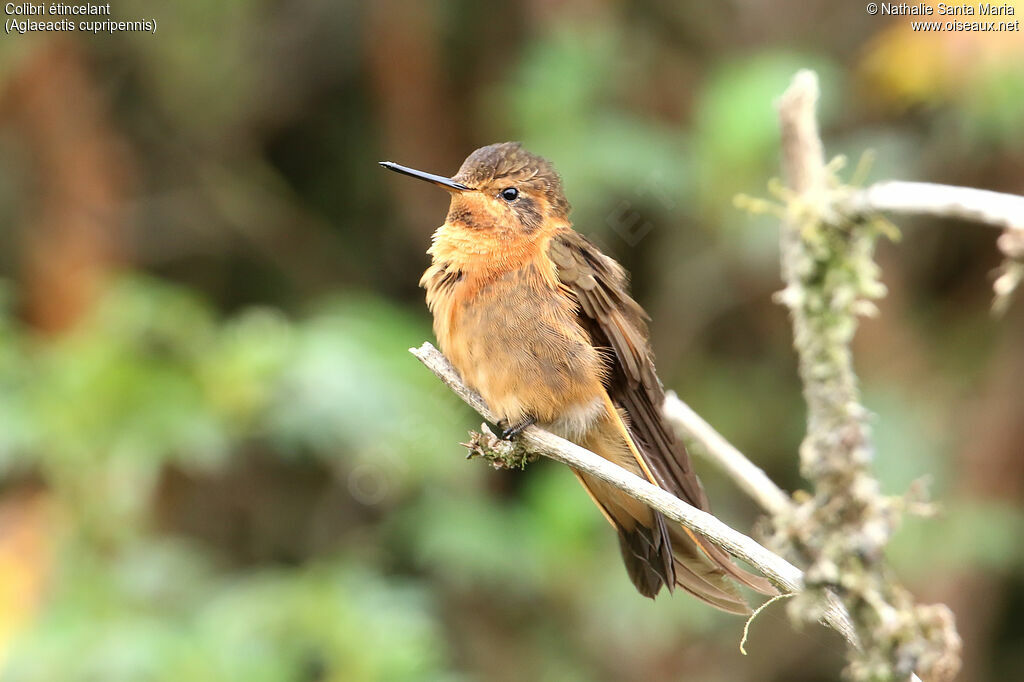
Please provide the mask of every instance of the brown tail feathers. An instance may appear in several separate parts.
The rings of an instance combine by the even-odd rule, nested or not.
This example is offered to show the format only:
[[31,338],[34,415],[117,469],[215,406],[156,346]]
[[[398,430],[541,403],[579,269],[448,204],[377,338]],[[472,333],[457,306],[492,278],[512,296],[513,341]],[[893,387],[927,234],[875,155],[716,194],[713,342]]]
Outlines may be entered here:
[[[667,521],[662,515],[603,481],[577,472],[578,478],[606,518],[618,532],[622,557],[631,580],[642,595],[653,598],[665,584],[670,591],[678,586],[709,604],[726,612],[741,614],[749,613],[749,607],[733,580],[762,594],[774,595],[779,593],[765,578],[754,575],[736,566],[726,552],[682,526]],[[608,414],[583,440],[582,445],[656,484],[620,413],[609,402]]]

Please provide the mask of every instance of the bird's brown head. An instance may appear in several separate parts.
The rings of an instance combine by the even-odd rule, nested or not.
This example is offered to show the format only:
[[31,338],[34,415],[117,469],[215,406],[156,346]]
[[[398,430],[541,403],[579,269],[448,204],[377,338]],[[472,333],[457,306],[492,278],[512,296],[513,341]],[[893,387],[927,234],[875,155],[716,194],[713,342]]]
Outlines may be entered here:
[[525,150],[517,141],[487,145],[470,154],[455,175],[449,178],[411,169],[389,162],[380,162],[385,168],[431,182],[451,192],[452,199],[446,223],[489,232],[512,230],[521,234],[535,233],[547,224],[565,222],[570,208],[564,194],[560,178],[550,162]]

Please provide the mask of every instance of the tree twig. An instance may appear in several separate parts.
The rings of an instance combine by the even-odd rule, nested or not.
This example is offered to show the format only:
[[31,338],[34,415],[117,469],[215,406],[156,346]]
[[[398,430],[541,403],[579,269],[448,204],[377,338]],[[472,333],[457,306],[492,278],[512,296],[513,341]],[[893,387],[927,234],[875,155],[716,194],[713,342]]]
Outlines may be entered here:
[[837,209],[849,218],[880,213],[916,214],[968,220],[1004,229],[997,243],[1006,258],[993,285],[995,296],[992,307],[995,313],[1005,312],[1015,291],[1024,279],[1024,196],[1014,195],[978,189],[930,183],[897,181],[885,181],[860,189],[843,188],[835,202]]
[[838,202],[843,211],[851,215],[860,215],[882,212],[925,215],[964,219],[1006,229],[1024,230],[1024,197],[979,189],[921,182],[885,181],[851,192],[848,197]]

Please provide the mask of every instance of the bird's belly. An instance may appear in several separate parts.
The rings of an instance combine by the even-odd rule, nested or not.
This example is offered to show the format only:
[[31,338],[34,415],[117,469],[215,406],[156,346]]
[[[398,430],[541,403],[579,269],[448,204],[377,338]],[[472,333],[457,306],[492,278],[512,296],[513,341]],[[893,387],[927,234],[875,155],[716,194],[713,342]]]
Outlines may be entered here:
[[442,348],[468,385],[478,391],[492,409],[511,425],[530,417],[569,438],[582,434],[601,412],[604,368],[603,360],[586,333],[577,323],[571,301],[540,284],[514,284],[500,280],[482,288],[470,299],[464,299],[450,311],[448,329],[437,331]]

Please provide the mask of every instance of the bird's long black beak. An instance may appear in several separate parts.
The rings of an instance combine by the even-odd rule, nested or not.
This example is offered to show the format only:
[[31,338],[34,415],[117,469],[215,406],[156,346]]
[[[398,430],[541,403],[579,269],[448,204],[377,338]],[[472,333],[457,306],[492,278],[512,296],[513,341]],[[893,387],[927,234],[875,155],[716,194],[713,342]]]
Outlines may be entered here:
[[378,163],[386,169],[426,181],[450,190],[460,191],[464,191],[472,189],[447,177],[441,176],[410,168],[388,161],[383,161]]

